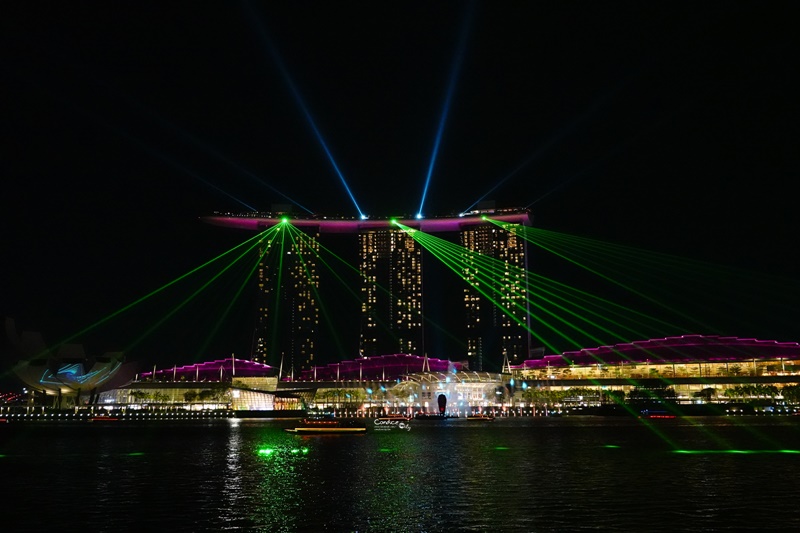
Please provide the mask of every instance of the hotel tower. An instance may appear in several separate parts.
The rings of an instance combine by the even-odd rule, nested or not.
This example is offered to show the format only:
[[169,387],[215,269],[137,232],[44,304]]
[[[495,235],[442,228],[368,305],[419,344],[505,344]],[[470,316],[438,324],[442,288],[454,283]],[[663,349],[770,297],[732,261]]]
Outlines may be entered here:
[[[401,224],[423,232],[445,234],[464,248],[460,281],[453,272],[453,283],[463,283],[463,302],[435,302],[461,317],[451,334],[462,340],[466,354],[426,354],[426,337],[438,334],[434,329],[425,327],[424,297],[427,292],[423,286],[423,261],[435,261],[413,237],[385,220],[362,220],[320,217],[289,218],[290,223],[307,237],[277,253],[271,248],[279,244],[263,241],[257,275],[258,304],[252,360],[271,364],[283,363],[284,374],[331,362],[331,354],[319,354],[320,316],[320,285],[336,283],[319,264],[320,238],[324,241],[326,233],[353,234],[358,238],[356,263],[359,274],[360,319],[351,323],[359,329],[358,354],[335,354],[345,358],[403,353],[422,356],[460,358],[467,360],[472,370],[500,370],[502,364],[528,358],[530,351],[527,314],[518,277],[513,274],[514,268],[527,269],[527,245],[512,229],[507,230],[482,218],[486,214],[493,219],[514,224],[530,225],[530,212],[519,209],[491,209],[472,212],[458,217],[398,220]],[[281,222],[281,213],[217,214],[201,219],[210,224],[260,232]],[[484,277],[479,287],[472,261],[476,253],[490,258],[506,269],[497,269],[488,288]],[[486,295],[487,289],[510,313],[502,312]]]

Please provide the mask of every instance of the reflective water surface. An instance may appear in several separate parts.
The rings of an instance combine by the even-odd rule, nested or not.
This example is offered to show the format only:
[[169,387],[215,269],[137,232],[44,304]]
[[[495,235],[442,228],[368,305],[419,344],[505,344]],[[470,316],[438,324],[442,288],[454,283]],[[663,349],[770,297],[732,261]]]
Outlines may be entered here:
[[285,420],[216,420],[184,423],[135,422],[101,425],[78,422],[17,423],[0,426],[0,478],[4,483],[4,524],[16,524],[19,531],[259,531],[420,531],[783,531],[800,528],[796,499],[800,459],[800,417],[706,417],[653,420],[610,417],[543,417],[474,422],[464,420],[410,421],[410,429],[370,427],[366,435],[300,437],[282,430],[293,422]]

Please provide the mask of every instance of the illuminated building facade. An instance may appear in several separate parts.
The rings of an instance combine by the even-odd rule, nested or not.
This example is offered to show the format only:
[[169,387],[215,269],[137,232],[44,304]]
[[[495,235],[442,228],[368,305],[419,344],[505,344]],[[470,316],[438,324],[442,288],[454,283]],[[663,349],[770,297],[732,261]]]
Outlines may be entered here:
[[[320,311],[318,296],[319,283],[317,254],[320,234],[357,234],[361,300],[358,348],[361,356],[375,356],[390,353],[426,355],[423,298],[423,247],[414,238],[387,219],[353,219],[320,217],[296,218],[289,216],[289,223],[310,237],[294,255],[265,253],[278,244],[264,242],[261,256],[273,262],[260,264],[257,276],[259,294],[258,323],[252,359],[277,366],[282,360],[286,369],[303,370],[321,362],[317,340]],[[495,309],[489,300],[474,290],[474,284],[466,289],[464,302],[443,302],[448,314],[466,314],[466,320],[459,320],[466,328],[468,356],[474,370],[481,370],[488,359],[498,371],[506,356],[511,362],[528,357],[528,339],[524,325],[525,311],[517,306],[520,280],[507,270],[506,275],[497,277],[494,289],[502,291],[501,304],[513,310],[513,318]],[[400,225],[427,233],[450,233],[470,252],[483,254],[515,268],[525,268],[526,247],[522,238],[482,218],[486,216],[503,223],[530,225],[530,215],[527,210],[490,208],[452,217],[396,220]],[[279,213],[244,213],[203,217],[203,221],[214,225],[261,232],[282,222]],[[468,279],[472,274],[468,266],[462,274]],[[461,338],[466,332],[453,330],[453,334]]]
[[[746,338],[686,335],[589,348],[526,360],[509,368],[509,373],[476,372],[458,362],[401,354],[352,359],[300,371],[293,382],[277,379],[276,368],[246,360],[230,358],[165,368],[137,374],[136,378],[99,393],[88,403],[103,409],[142,414],[151,410],[191,412],[214,410],[241,412],[305,409],[309,407],[341,409],[352,414],[372,412],[398,412],[408,414],[431,410],[440,394],[446,395],[449,415],[491,410],[501,416],[539,416],[573,407],[628,404],[627,414],[637,414],[641,391],[667,389],[674,391],[673,403],[700,409],[703,404],[752,403],[756,413],[775,414],[773,407],[784,402],[798,405],[796,390],[800,385],[800,343]],[[64,406],[79,406],[75,389]],[[719,414],[723,411],[684,411],[688,413]],[[796,406],[783,412],[800,413]]]
[[[254,361],[276,365],[283,363],[287,369],[305,369],[314,365],[319,327],[319,306],[318,299],[319,281],[317,257],[319,253],[319,231],[313,227],[302,229],[309,239],[294,239],[290,244],[281,239],[264,239],[260,245],[260,258],[256,279],[258,291],[256,325],[252,357]],[[282,253],[270,253],[270,247],[282,246]]]
[[[466,314],[466,332],[467,354],[472,369],[482,372],[485,358],[489,358],[496,366],[499,361],[506,361],[513,365],[529,356],[530,343],[527,320],[529,315],[524,295],[527,291],[520,284],[524,282],[518,273],[526,270],[527,247],[526,241],[518,236],[513,228],[506,230],[495,225],[486,223],[464,228],[460,233],[461,244],[465,249],[463,275],[467,283],[464,289],[464,302]],[[486,274],[475,261],[475,253],[503,262],[505,267],[501,272],[495,268],[490,281],[486,281]],[[484,296],[488,293],[492,294],[504,310]]]
[[359,268],[362,278],[361,326],[359,346],[362,356],[374,356],[390,353],[423,354],[424,334],[422,316],[423,288],[422,277],[422,247],[404,231],[395,229],[365,230],[359,233]]

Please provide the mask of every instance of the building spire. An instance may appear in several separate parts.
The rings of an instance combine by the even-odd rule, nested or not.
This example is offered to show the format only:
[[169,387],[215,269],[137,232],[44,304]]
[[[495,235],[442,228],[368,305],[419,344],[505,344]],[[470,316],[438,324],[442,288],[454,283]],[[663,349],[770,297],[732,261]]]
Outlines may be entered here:
[[511,374],[512,372],[509,359],[507,353],[504,354],[504,359],[502,368],[501,373],[507,374]]

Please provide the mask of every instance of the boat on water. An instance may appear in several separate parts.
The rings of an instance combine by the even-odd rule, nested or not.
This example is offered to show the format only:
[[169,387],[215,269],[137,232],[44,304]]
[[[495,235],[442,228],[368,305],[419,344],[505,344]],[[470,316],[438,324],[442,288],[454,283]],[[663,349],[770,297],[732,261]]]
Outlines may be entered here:
[[455,416],[450,415],[435,413],[423,412],[419,412],[414,415],[414,419],[419,420],[441,420],[453,418],[458,418]]
[[115,422],[119,421],[119,418],[111,416],[105,415],[98,415],[100,416],[95,416],[90,418],[91,423],[92,422]]
[[672,419],[677,418],[677,415],[671,413],[663,412],[653,412],[643,411],[639,416],[640,419]]
[[376,420],[383,421],[411,421],[412,417],[400,414],[389,414],[383,416],[377,417]]
[[488,414],[483,414],[477,413],[475,414],[471,414],[466,417],[467,420],[472,421],[493,421],[495,418],[495,416]]
[[362,434],[366,433],[366,425],[363,421],[356,419],[329,417],[315,417],[311,418],[304,418],[296,427],[285,428],[285,431],[297,434],[310,435],[333,434]]

